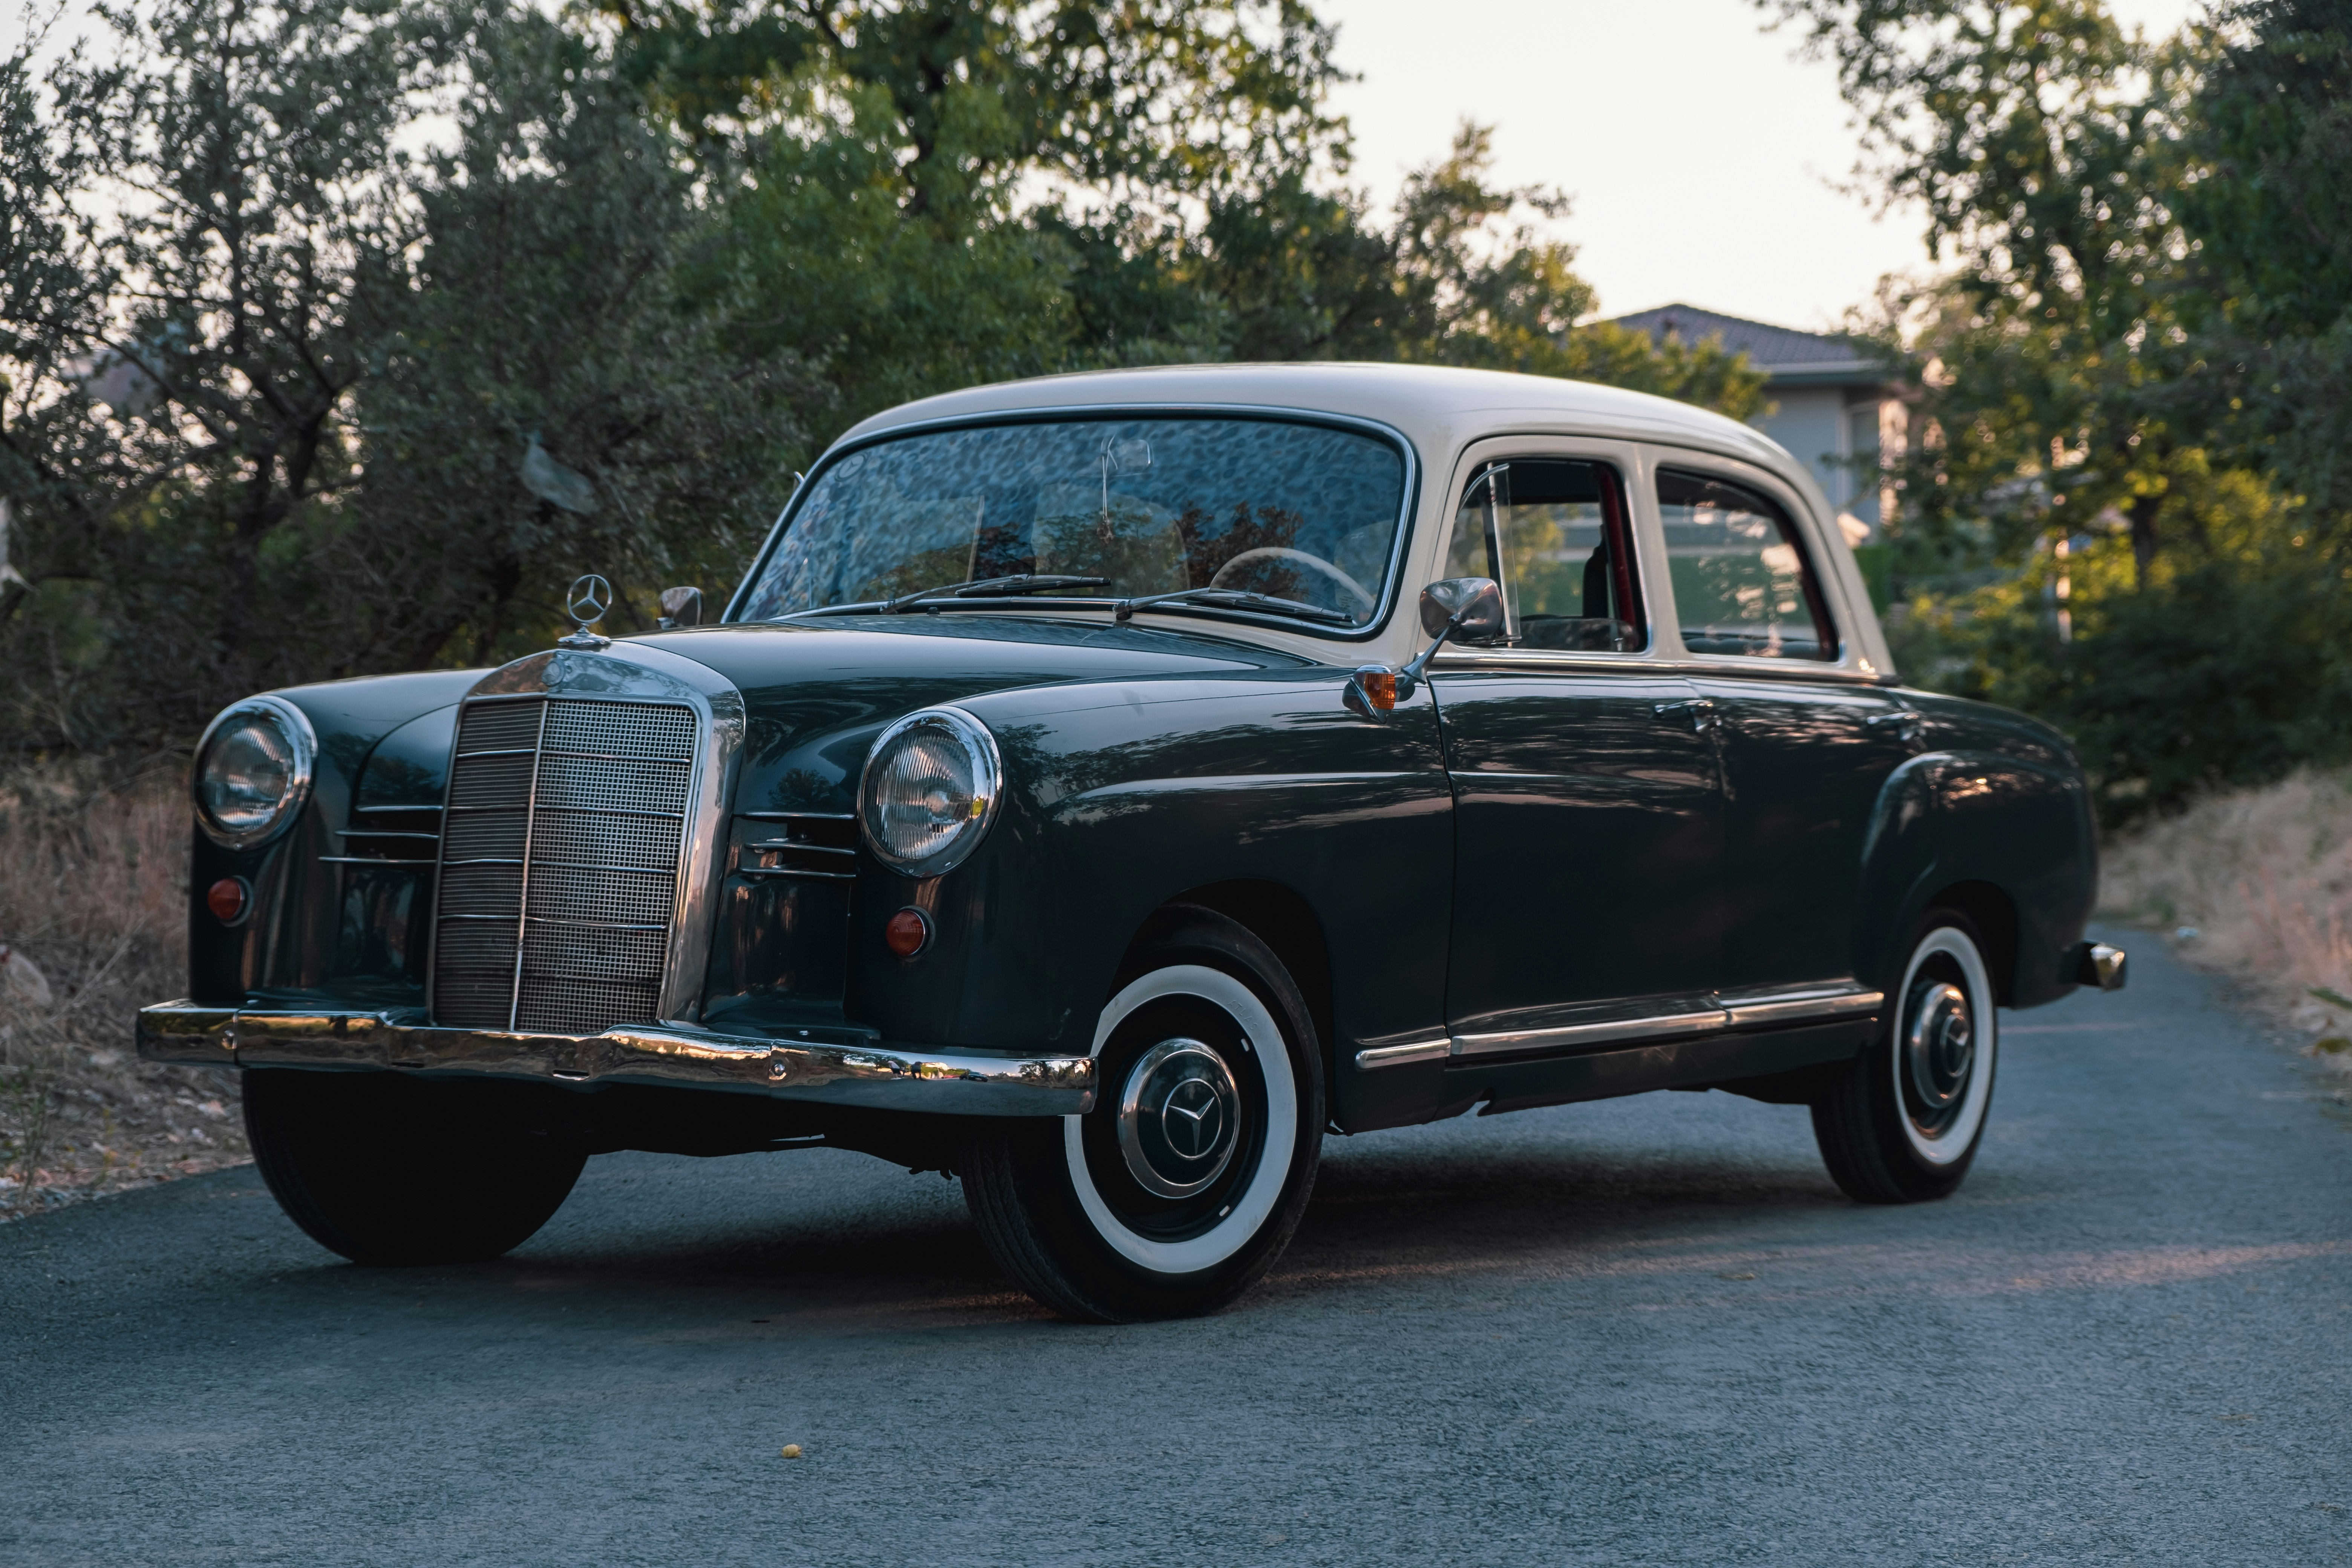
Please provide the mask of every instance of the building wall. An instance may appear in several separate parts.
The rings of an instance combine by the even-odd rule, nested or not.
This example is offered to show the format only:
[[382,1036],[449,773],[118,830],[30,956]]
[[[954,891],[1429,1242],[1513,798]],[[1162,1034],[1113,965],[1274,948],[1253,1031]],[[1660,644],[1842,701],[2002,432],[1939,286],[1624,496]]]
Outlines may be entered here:
[[1885,447],[1899,447],[1903,440],[1901,405],[1875,386],[1767,386],[1775,411],[1751,423],[1808,466],[1834,508],[1866,531],[1866,538],[1877,538],[1884,511],[1880,489],[1855,463],[1856,458],[1866,464]]
[[1833,505],[1846,510],[1853,487],[1853,476],[1840,462],[1852,451],[1845,416],[1845,391],[1837,387],[1768,388],[1768,395],[1777,406],[1772,413],[1753,421],[1756,426],[1808,467]]

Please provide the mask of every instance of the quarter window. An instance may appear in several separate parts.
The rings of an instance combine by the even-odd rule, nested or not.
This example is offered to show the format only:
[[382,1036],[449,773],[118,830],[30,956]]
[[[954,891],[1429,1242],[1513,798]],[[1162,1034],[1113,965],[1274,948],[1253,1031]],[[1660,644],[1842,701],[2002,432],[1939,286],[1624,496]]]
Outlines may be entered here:
[[1640,651],[1647,643],[1622,489],[1612,469],[1595,463],[1546,458],[1514,458],[1487,465],[1470,479],[1459,502],[1446,574],[1492,577],[1502,586],[1507,615],[1506,640],[1528,648],[1567,651]]
[[1696,474],[1662,470],[1657,486],[1671,581],[1684,646],[1695,655],[1830,660],[1837,657],[1837,640],[1814,573],[1792,520],[1776,502],[1745,487]]

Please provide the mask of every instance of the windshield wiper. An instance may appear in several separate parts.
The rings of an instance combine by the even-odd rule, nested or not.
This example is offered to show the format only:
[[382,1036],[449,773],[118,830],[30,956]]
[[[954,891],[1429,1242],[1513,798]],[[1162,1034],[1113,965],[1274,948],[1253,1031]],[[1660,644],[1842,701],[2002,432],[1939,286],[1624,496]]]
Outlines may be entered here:
[[1262,609],[1286,616],[1351,626],[1358,625],[1353,616],[1341,612],[1265,594],[1228,588],[1199,587],[1120,601],[1114,608],[1115,621],[1127,622],[1137,609],[1168,604],[1202,604],[1215,607]]
[[971,598],[1012,596],[1058,588],[1107,585],[1108,578],[1090,575],[1021,574],[926,589],[891,598],[879,605],[880,613],[903,613],[923,603],[947,598]]
[[1016,595],[1055,588],[1104,585],[1109,580],[1099,576],[1024,574],[929,588],[891,598],[818,606],[772,617],[777,621],[863,612],[902,613],[916,605],[945,597],[976,598]]

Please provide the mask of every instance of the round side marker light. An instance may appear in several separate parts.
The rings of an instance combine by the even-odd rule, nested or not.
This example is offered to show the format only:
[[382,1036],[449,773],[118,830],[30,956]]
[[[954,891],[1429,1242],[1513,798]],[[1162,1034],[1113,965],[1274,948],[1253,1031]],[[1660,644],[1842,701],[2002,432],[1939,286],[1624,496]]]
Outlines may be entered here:
[[216,918],[226,924],[235,925],[246,915],[250,898],[250,885],[241,877],[230,877],[219,879],[207,889],[205,896],[206,906]]
[[885,934],[886,944],[892,952],[900,958],[911,958],[927,947],[931,932],[929,918],[919,909],[907,907],[895,911],[886,922]]

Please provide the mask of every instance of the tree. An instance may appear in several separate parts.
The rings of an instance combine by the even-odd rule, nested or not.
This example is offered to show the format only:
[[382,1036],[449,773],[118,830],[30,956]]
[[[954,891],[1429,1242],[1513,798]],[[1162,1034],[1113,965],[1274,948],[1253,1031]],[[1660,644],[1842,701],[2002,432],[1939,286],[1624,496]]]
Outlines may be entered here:
[[2243,0],[2221,16],[2220,44],[2199,85],[2182,147],[2192,175],[2174,199],[2200,269],[2181,402],[2235,444],[2243,461],[2272,467],[2306,502],[2306,526],[2340,536],[2352,527],[2352,6],[2342,0]]
[[[383,5],[180,0],[144,11],[106,10],[121,64],[73,52],[39,84],[22,48],[0,75],[0,110],[11,117],[4,173],[18,207],[0,274],[0,330],[10,388],[0,428],[0,492],[13,502],[12,563],[25,581],[0,590],[19,743],[153,744],[188,734],[221,701],[257,688],[499,651],[519,597],[541,621],[573,572],[621,562],[650,574],[695,552],[735,554],[789,489],[772,456],[792,431],[769,393],[781,370],[731,355],[671,289],[671,258],[702,233],[689,172],[593,50],[537,14],[497,3],[397,13]],[[405,155],[436,110],[456,125],[453,147]]]
[[[1897,291],[1877,326],[1893,357],[1909,365],[1925,417],[1940,434],[1900,476],[1910,542],[1948,557],[1981,526],[1983,545],[2011,560],[2044,538],[2080,531],[2110,508],[2126,520],[2138,582],[2148,580],[2176,469],[2190,447],[2149,388],[2169,373],[2168,352],[2180,336],[2175,295],[2185,253],[2170,203],[2181,181],[2175,133],[2196,56],[2182,41],[2156,46],[2123,31],[2099,0],[1757,0],[1804,30],[1804,49],[1833,58],[1868,150],[1862,177],[1889,205],[1916,201],[1926,210],[1928,255],[1951,257],[1953,269],[1923,290]],[[1903,319],[1925,314],[1926,330],[1898,343]]]
[[1577,325],[1596,302],[1571,268],[1574,251],[1535,227],[1567,210],[1555,192],[1492,187],[1490,133],[1465,126],[1448,156],[1412,177],[1387,223],[1343,180],[1351,158],[1348,127],[1327,111],[1332,33],[1301,5],[1265,0],[1005,5],[951,0],[901,5],[651,5],[617,0],[610,8],[629,68],[672,112],[721,188],[730,235],[723,285],[751,332],[823,367],[839,394],[832,428],[909,395],[1042,371],[1176,361],[1349,358],[1460,363],[1592,377],[1703,402],[1743,416],[1760,403],[1761,378],[1715,345],[1657,349],[1643,335]]

